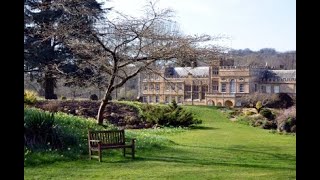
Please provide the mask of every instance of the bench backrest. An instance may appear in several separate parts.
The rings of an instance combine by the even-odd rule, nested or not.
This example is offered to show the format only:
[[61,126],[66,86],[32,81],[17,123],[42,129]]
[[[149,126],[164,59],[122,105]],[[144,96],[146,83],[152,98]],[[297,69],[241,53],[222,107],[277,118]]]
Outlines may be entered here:
[[[91,140],[100,140],[102,144],[113,145],[121,145],[125,144],[125,137],[124,130],[113,130],[109,131],[89,131],[88,134],[88,139]],[[94,144],[96,143],[92,143],[90,144]]]

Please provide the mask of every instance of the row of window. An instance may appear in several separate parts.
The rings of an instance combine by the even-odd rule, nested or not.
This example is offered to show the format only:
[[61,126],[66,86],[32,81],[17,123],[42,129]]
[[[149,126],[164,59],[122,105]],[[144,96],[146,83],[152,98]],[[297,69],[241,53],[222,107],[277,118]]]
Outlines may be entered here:
[[[205,93],[208,92],[208,86],[206,85],[202,85],[201,88],[201,92],[200,90],[200,86],[198,85],[185,85],[185,99],[191,99],[191,95],[192,95],[192,99],[204,99],[205,97]],[[191,88],[192,86],[192,90]]]
[[[184,96],[185,94],[185,99],[192,99],[190,98],[195,99],[205,99],[205,92],[200,92],[202,93],[196,92],[185,92]],[[192,98],[191,96],[192,94]]]
[[[166,83],[165,86],[165,90],[168,91],[183,90],[183,83]],[[160,83],[149,83],[148,85],[146,82],[143,86],[143,90],[148,90],[152,91],[154,90],[159,91],[160,89]]]
[[261,81],[270,81],[268,82],[274,81],[272,82],[279,81],[294,81],[297,79],[293,78],[281,78],[273,79],[275,78],[271,79],[261,79]]
[[[231,81],[230,84],[229,89],[230,87],[230,93],[235,93],[236,91],[236,86],[235,82]],[[227,83],[221,83],[221,92],[227,92],[226,86],[227,88]],[[244,92],[244,84],[239,84],[239,92]],[[215,86],[217,87],[213,87],[216,88],[218,91],[218,86]]]
[[155,103],[159,102],[160,98],[159,100],[159,95],[155,95],[157,96],[143,96],[143,102],[148,103],[157,102]]
[[[168,91],[183,90],[183,83],[166,83],[165,86],[165,90]],[[151,91],[155,90],[158,91],[160,90],[160,83],[153,83],[149,84],[144,84],[144,90],[148,90],[149,89]],[[235,80],[231,80],[230,83],[230,93],[235,93],[236,91],[236,85]],[[219,85],[218,81],[213,81],[213,83],[212,87],[213,91],[219,91]],[[200,88],[200,86],[198,85],[194,85],[192,86],[192,90],[194,93],[198,93]],[[227,91],[226,86],[227,88],[227,83],[221,83],[221,92],[225,92]],[[201,91],[204,95],[206,91],[207,93],[208,91],[208,86],[206,85],[202,85]],[[186,92],[190,92],[191,94],[191,85],[185,85],[184,90]],[[239,92],[244,92],[244,84],[239,84]],[[255,91],[257,91],[257,86],[255,83]]]
[[[198,92],[200,90],[200,86],[198,85],[192,85],[192,91],[194,92]],[[202,85],[201,87],[201,91],[204,92],[208,92],[208,86],[206,85]],[[187,91],[191,91],[191,85],[185,85],[185,86],[184,90]]]
[[[159,103],[160,101],[160,96],[158,95],[153,95],[149,96],[143,96],[143,102],[148,103]],[[166,103],[170,103],[174,100],[178,103],[182,103],[183,101],[183,96],[165,96],[164,98],[164,102]]]
[[165,96],[165,103],[170,103],[174,100],[178,103],[182,103],[183,101],[183,96]]
[[212,75],[218,75],[219,73],[219,68],[214,67],[212,70]]
[[155,90],[158,91],[160,90],[160,83],[153,83],[151,84],[144,84],[143,87],[144,90],[148,90],[149,89],[151,91]]
[[183,83],[166,83],[165,86],[165,90],[168,91],[183,90]]
[[[271,89],[272,89],[271,85],[265,85],[267,86],[261,85],[261,92],[264,93],[272,93]],[[276,85],[277,86],[273,86],[273,93],[280,93],[280,86]]]

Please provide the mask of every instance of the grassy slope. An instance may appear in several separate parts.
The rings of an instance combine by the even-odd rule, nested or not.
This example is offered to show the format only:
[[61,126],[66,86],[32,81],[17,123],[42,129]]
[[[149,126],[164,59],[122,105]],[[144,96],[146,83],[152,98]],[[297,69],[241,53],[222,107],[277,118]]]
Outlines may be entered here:
[[[57,162],[49,165],[45,165],[30,167],[25,167],[25,179],[295,179],[296,162],[295,143],[296,137],[289,135],[282,135],[269,133],[268,131],[239,124],[229,121],[213,107],[194,107],[188,106],[187,108],[193,111],[197,116],[203,120],[202,128],[168,134],[162,133],[162,135],[170,139],[173,143],[150,150],[146,149],[142,150],[137,149],[137,159],[133,160],[121,157],[120,151],[112,152],[112,156],[108,153],[109,157],[105,155],[102,163],[95,161],[82,160],[66,162]],[[144,134],[153,134],[153,130],[131,130],[131,133],[141,137]]]

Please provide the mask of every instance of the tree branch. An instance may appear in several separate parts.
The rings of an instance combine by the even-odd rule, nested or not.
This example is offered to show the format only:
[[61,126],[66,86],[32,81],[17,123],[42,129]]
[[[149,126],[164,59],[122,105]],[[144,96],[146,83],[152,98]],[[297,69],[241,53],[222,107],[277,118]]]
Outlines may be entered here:
[[128,76],[124,79],[118,84],[114,85],[114,88],[118,88],[125,84],[128,80],[136,76],[139,72],[143,71],[146,67],[150,65],[156,61],[156,59],[153,60],[148,62],[146,62],[144,66],[142,66],[139,68],[133,73]]

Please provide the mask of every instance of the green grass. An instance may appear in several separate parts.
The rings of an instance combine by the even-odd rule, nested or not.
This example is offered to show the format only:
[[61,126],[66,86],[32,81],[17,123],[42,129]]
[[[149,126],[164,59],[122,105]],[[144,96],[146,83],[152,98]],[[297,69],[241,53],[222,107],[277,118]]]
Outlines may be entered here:
[[45,164],[34,166],[28,166],[24,168],[25,175],[25,179],[119,179],[282,179],[296,179],[296,136],[271,133],[267,130],[260,129],[229,121],[221,112],[214,107],[194,106],[187,106],[185,107],[195,113],[196,117],[204,121],[200,126],[189,129],[183,128],[168,129],[128,130],[127,135],[131,137],[136,137],[138,146],[136,154],[137,158],[132,161],[130,157],[122,158],[120,150],[116,150],[105,152],[103,156],[103,162],[81,158],[74,160],[57,161],[50,164]]

